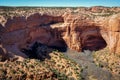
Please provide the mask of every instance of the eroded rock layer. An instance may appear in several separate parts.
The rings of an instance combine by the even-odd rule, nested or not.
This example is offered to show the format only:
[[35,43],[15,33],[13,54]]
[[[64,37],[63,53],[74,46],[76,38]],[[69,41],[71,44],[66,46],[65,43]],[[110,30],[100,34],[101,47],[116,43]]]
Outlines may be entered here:
[[74,50],[81,51],[85,49],[94,50],[98,50],[102,49],[106,47],[109,47],[110,51],[116,53],[120,54],[120,48],[119,50],[120,44],[120,20],[120,14],[113,15],[109,17],[106,17],[97,19],[93,19],[87,16],[83,15],[78,15],[70,13],[65,13],[64,15],[60,16],[52,16],[45,14],[42,15],[38,13],[26,17],[22,17],[24,16],[18,17],[9,18],[5,24],[5,26],[0,25],[1,44],[6,50],[7,53],[12,54],[18,55],[24,57],[28,57],[20,51],[22,50],[20,49],[27,48],[28,48],[36,42],[40,42],[41,43],[49,46],[63,48],[67,47]]

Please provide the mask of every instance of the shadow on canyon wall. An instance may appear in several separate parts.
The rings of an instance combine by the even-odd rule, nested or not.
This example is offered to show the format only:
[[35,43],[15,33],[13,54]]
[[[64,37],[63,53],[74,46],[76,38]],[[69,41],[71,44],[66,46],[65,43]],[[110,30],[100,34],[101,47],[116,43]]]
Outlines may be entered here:
[[49,54],[54,51],[65,52],[67,51],[67,46],[66,45],[63,47],[52,46],[48,46],[39,42],[35,42],[30,48],[26,49],[24,49],[20,50],[28,56],[28,57],[32,59],[33,58],[38,59],[44,61],[44,59],[47,59],[45,58],[49,59],[50,59],[50,58]]
[[[65,41],[61,38],[60,40],[56,40],[56,41],[51,44],[53,45],[49,45],[49,46],[43,43],[42,43],[39,41],[34,42],[34,44],[28,48],[26,49],[22,49],[21,51],[26,54],[29,58],[34,58],[38,59],[43,60],[47,58],[49,59],[50,58],[49,53],[51,53],[53,51],[66,52],[68,47]],[[106,41],[104,40],[101,34],[99,29],[87,29],[81,34],[85,34],[83,33],[87,34],[81,38],[82,50],[84,53],[84,50],[97,51],[102,49],[106,47],[107,45]],[[54,33],[50,34],[54,37],[53,38],[57,36],[54,34]],[[58,36],[60,35],[56,35]]]

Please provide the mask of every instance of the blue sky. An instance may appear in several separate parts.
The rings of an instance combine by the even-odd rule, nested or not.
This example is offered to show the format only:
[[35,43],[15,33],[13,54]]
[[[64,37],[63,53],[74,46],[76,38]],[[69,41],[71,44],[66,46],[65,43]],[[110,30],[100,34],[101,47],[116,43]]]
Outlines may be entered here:
[[67,6],[73,7],[86,6],[86,7],[95,6],[108,6],[112,7],[113,6],[119,6],[120,8],[120,0],[0,0],[0,6],[64,6],[69,7]]

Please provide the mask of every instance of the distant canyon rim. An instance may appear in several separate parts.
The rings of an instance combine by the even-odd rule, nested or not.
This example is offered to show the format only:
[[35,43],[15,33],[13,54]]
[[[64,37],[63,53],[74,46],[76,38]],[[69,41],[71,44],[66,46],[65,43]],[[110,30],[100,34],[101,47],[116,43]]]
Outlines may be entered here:
[[1,40],[0,42],[1,46],[1,50],[2,50],[4,54],[8,54],[17,55],[23,57],[27,57],[23,52],[22,54],[21,49],[26,49],[33,45],[36,41],[37,42],[44,44],[48,46],[60,48],[69,48],[80,52],[84,50],[88,50],[95,51],[100,50],[106,47],[108,47],[111,52],[111,53],[115,53],[119,55],[120,55],[120,13],[114,14],[110,16],[106,17],[104,17],[100,16],[95,18],[91,18],[91,16],[84,14],[76,14],[76,12],[64,12],[64,14],[60,15],[54,15],[35,13],[30,15],[26,17],[24,16],[20,16],[16,17],[16,16],[7,19],[4,25],[0,24],[0,34]]

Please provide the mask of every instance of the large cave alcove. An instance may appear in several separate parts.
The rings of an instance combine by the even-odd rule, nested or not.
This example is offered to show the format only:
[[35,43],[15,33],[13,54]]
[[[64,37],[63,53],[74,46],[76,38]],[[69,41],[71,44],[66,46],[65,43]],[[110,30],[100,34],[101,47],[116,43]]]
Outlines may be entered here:
[[86,34],[83,39],[82,44],[82,51],[87,50],[93,51],[97,51],[102,49],[106,47],[107,45],[106,41],[104,39],[101,35],[100,30],[94,29],[93,30],[89,30],[85,31]]
[[55,42],[51,45],[44,44],[39,42],[40,41],[37,41],[33,43],[31,43],[32,45],[27,48],[22,48],[21,51],[26,54],[29,58],[34,58],[38,59],[43,60],[47,58],[50,58],[49,54],[54,51],[65,52],[67,51],[67,46],[65,42],[63,41],[65,40],[60,39],[62,40],[53,41]]

